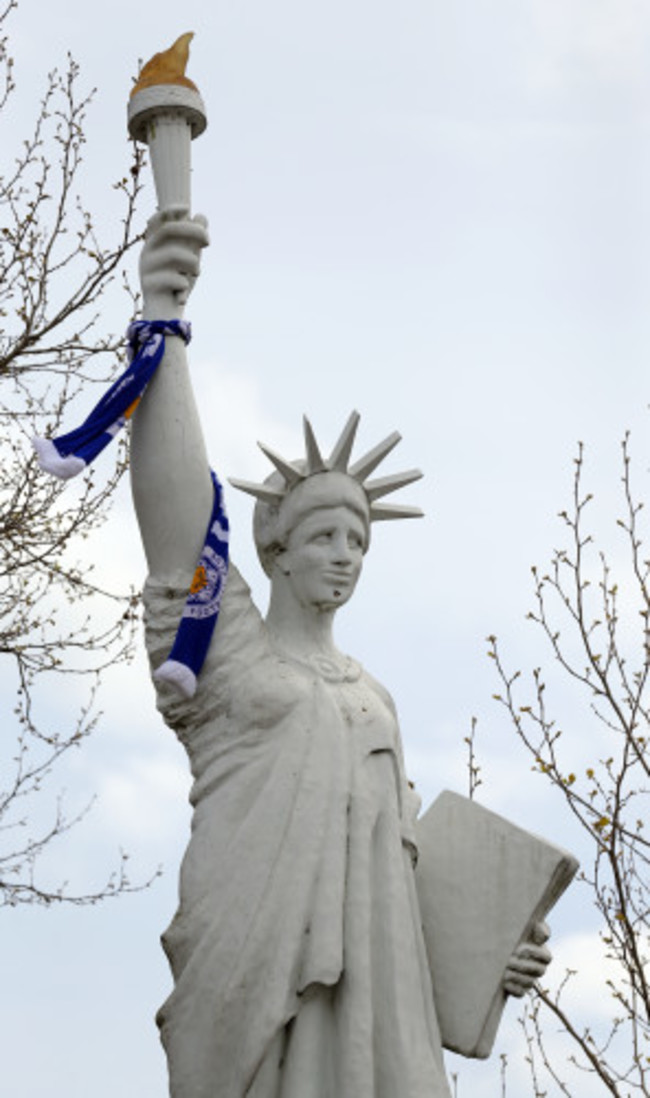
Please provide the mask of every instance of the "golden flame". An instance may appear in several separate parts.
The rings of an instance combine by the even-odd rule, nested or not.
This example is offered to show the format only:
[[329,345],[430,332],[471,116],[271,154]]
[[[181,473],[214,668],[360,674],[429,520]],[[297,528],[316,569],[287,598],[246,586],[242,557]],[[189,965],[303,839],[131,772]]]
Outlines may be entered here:
[[184,75],[189,56],[189,46],[194,35],[192,31],[180,36],[169,49],[155,54],[142,68],[131,92],[131,96],[147,87],[164,84],[182,85],[198,91],[196,85]]

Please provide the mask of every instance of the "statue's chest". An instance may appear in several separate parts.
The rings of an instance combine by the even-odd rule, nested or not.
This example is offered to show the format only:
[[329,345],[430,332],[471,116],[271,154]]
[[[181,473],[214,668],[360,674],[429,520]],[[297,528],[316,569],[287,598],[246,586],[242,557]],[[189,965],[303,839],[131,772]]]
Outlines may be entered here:
[[240,728],[250,727],[265,728],[280,724],[286,717],[331,726],[332,734],[348,736],[355,753],[366,755],[374,751],[396,751],[398,734],[394,713],[356,662],[348,659],[342,666],[331,664],[326,660],[316,660],[304,663],[277,657],[251,670],[231,694],[232,714]]
[[394,714],[378,693],[363,675],[354,682],[345,682],[331,686],[333,700],[352,740],[356,752],[363,756],[376,751],[396,751],[398,732]]

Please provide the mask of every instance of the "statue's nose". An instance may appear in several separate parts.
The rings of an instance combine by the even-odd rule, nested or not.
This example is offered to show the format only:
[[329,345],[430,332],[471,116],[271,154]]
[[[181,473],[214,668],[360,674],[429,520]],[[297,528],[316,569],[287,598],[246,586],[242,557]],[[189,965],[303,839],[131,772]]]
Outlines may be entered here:
[[349,563],[351,556],[350,548],[347,536],[344,532],[339,532],[333,540],[332,546],[334,559],[336,563]]

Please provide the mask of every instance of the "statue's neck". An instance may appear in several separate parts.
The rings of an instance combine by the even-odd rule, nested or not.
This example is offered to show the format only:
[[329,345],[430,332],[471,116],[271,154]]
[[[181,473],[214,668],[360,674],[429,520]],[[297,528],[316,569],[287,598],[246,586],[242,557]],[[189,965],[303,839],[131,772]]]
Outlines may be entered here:
[[271,596],[266,621],[267,628],[270,634],[287,653],[299,659],[304,659],[316,654],[335,656],[337,652],[333,638],[333,622],[336,608],[301,605],[283,585],[273,583],[271,590]]

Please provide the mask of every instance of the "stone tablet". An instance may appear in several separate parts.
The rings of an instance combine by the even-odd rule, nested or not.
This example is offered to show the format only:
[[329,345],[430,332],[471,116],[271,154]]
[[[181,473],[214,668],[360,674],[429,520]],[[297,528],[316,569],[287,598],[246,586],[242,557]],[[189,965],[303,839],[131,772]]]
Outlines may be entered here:
[[543,919],[573,878],[579,865],[573,856],[460,795],[445,790],[416,824],[419,855],[416,877],[424,932],[443,1047],[477,1059],[489,1057],[507,995],[503,988],[504,971],[513,952],[530,934],[535,923]]

